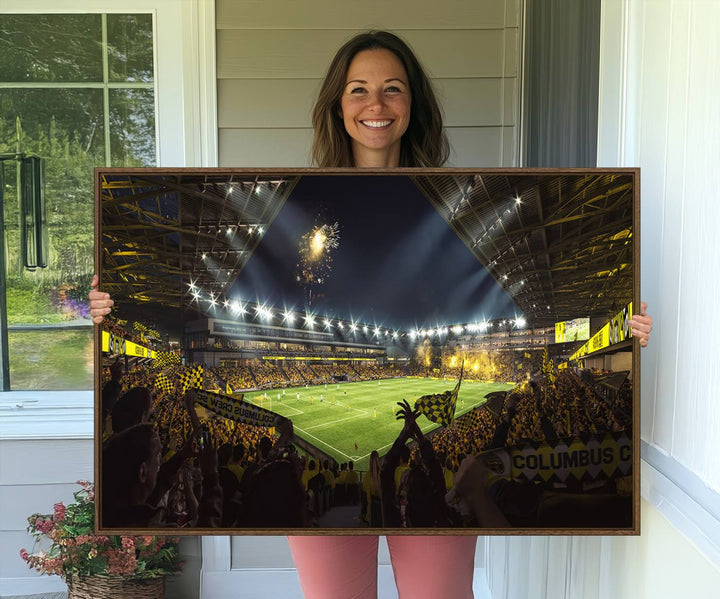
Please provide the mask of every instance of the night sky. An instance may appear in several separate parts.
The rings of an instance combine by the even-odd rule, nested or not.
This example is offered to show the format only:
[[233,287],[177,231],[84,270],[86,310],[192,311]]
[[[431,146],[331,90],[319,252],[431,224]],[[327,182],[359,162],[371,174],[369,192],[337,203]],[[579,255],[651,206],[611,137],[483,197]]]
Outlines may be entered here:
[[296,281],[300,237],[318,225],[340,223],[339,247],[332,250],[333,262],[330,277],[324,285],[315,288],[311,309],[316,315],[348,319],[382,327],[411,329],[519,315],[520,311],[410,180],[399,176],[306,176],[301,179],[274,221],[228,295],[241,300],[267,302],[269,308],[306,311],[308,294]]

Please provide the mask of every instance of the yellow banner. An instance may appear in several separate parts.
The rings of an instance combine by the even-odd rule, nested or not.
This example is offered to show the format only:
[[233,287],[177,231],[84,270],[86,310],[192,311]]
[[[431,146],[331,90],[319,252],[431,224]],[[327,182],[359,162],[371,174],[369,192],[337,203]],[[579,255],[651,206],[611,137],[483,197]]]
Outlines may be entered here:
[[632,301],[625,308],[618,313],[570,357],[570,361],[579,359],[585,356],[630,338],[632,336],[628,322],[632,314]]
[[125,355],[155,359],[157,355],[155,351],[138,344],[132,342],[122,337],[106,331],[102,331],[101,342],[102,352],[118,355]]

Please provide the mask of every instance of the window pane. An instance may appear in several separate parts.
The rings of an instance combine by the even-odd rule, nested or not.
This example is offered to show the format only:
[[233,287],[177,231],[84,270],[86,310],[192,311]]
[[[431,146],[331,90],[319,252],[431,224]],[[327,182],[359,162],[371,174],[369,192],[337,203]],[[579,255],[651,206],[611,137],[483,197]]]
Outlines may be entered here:
[[154,90],[140,89],[127,89],[123,90],[113,89],[110,92],[110,131],[112,166],[139,167],[155,165],[156,159],[155,127],[154,106]]
[[109,80],[115,82],[121,81],[134,82],[153,82],[153,46],[152,15],[148,14],[134,15],[118,15],[112,14],[107,16],[107,27]]
[[[10,376],[12,389],[69,389],[92,388],[92,377],[85,372],[85,346],[91,334],[85,301],[93,268],[93,167],[104,162],[102,90],[60,89],[4,90],[0,102],[0,152],[14,151],[19,137],[21,152],[40,156],[45,159],[45,195],[49,244],[49,263],[47,268],[30,271],[24,268],[20,249],[19,206],[16,183],[16,161],[6,161],[3,166],[5,178],[3,210],[5,218],[8,322],[10,329]],[[80,331],[49,330],[39,333],[15,330],[17,326],[62,324],[83,319],[88,328]]]
[[0,15],[0,82],[99,82],[103,81],[101,19],[101,15],[36,15],[6,15]]
[[77,329],[9,332],[9,352],[11,356],[11,381],[13,390],[76,390],[93,388],[93,330],[91,326],[83,329]]
[[[94,268],[94,194],[93,167],[108,165],[106,148],[110,153],[112,164],[131,166],[153,166],[156,160],[154,89],[103,89],[102,48],[102,15],[0,15],[0,82],[44,82],[52,85],[44,89],[0,88],[0,153],[19,152],[44,158],[44,183],[49,245],[48,268],[24,269],[20,244],[20,212],[15,159],[2,162],[4,196],[2,206],[6,232],[5,247],[9,333],[10,379],[11,389],[92,389],[92,328],[86,300]],[[152,15],[107,15],[110,76],[117,81],[153,83]],[[63,87],[66,82],[94,84],[95,88]],[[104,125],[109,118],[110,132]]]

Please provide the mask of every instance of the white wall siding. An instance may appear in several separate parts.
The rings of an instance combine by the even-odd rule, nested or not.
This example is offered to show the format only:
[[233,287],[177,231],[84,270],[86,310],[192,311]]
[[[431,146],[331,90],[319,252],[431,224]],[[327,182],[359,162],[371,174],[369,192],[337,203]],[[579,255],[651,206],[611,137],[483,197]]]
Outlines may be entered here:
[[[38,577],[19,557],[20,548],[33,549],[33,538],[26,532],[27,517],[34,513],[52,513],[54,503],[73,501],[72,493],[80,488],[74,483],[78,480],[93,480],[93,442],[91,438],[83,439],[41,440],[9,439],[0,440],[0,506],[0,578],[11,590],[13,583]],[[54,581],[49,583],[51,589],[65,589],[64,583],[57,577],[53,577]],[[43,588],[48,589],[47,583],[41,583]]]
[[[410,43],[435,81],[445,113],[445,122],[453,149],[449,163],[454,166],[511,166],[517,164],[518,82],[520,63],[519,0],[458,1],[445,3],[403,1],[390,3],[375,1],[363,3],[325,1],[302,5],[288,0],[278,3],[217,1],[217,48],[219,163],[223,166],[309,166],[312,135],[310,115],[319,86],[335,50],[357,32],[375,28],[395,30]],[[368,21],[368,15],[382,14],[382,22]]]

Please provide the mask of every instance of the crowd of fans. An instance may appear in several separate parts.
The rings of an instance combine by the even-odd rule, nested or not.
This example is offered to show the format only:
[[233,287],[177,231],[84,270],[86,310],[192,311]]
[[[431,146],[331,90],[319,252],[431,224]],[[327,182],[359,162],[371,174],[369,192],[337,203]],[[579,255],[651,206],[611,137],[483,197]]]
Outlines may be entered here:
[[469,352],[464,356],[442,356],[440,366],[429,367],[414,361],[409,364],[407,371],[411,376],[457,379],[460,375],[461,367],[464,361],[463,379],[493,382],[521,382],[540,370],[542,363],[542,352],[536,351],[497,351],[495,352]]
[[116,336],[144,346],[149,346],[154,349],[157,345],[157,339],[153,338],[151,339],[144,334],[142,330],[132,330],[125,321],[122,325],[118,320],[107,316],[102,328],[111,334]]
[[[588,434],[627,430],[631,424],[632,392],[629,381],[624,382],[612,404],[604,399],[587,377],[581,377],[572,369],[560,370],[551,380],[527,378],[542,369],[542,352],[525,353],[508,351],[464,365],[464,379],[520,383],[507,395],[499,414],[479,407],[458,418],[453,428],[442,428],[425,439],[415,423],[416,415],[405,405],[400,412],[405,425],[388,455],[371,458],[369,471],[361,479],[351,462],[344,464],[300,453],[292,443],[292,424],[284,418],[276,431],[220,418],[196,409],[191,394],[181,392],[180,378],[189,369],[179,364],[168,364],[161,370],[170,383],[168,390],[157,387],[158,370],[139,363],[125,371],[118,362],[103,367],[103,525],[110,527],[152,527],[179,526],[264,528],[310,526],[331,506],[359,502],[362,522],[370,526],[449,526],[478,525],[484,516],[445,501],[445,495],[462,476],[464,459],[490,449]],[[411,375],[458,379],[461,367],[425,368],[413,363],[407,366],[349,362],[253,361],[245,365],[206,368],[205,389],[220,388],[225,383],[238,390],[379,379]],[[469,491],[499,523],[509,512],[495,512],[484,496],[485,490],[474,487]],[[136,337],[118,322],[107,321],[104,327],[115,334],[147,344],[148,336]],[[511,517],[501,525],[529,523]],[[510,497],[527,496],[528,487]]]

